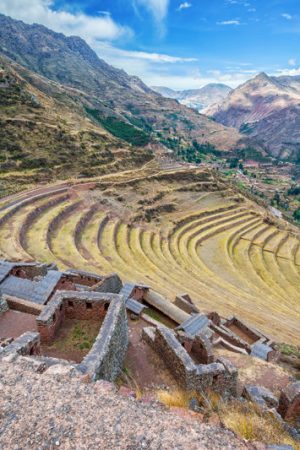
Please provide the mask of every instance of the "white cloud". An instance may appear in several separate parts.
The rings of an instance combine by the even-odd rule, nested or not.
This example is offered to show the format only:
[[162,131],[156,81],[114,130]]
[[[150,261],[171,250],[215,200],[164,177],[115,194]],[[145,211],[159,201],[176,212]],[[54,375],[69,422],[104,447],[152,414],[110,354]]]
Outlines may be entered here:
[[217,22],[217,25],[226,25],[226,26],[230,25],[234,25],[236,26],[241,25],[241,24],[239,20],[227,20],[223,21]]
[[[198,60],[195,58],[190,58],[177,56],[173,56],[165,54],[146,52],[125,50],[114,47],[107,43],[99,42],[94,45],[98,51],[99,56],[103,57],[104,52],[109,59],[110,57],[117,58],[124,58],[132,60],[137,60],[148,61],[154,63],[170,63],[168,64],[183,63],[195,62]],[[133,61],[130,61],[131,66]]]
[[289,66],[296,66],[297,62],[295,58],[290,58],[288,61]]
[[284,13],[280,15],[282,16],[282,17],[287,20],[292,20],[292,18],[293,18],[291,14],[287,13]]
[[191,7],[192,5],[192,4],[188,2],[184,2],[180,4],[177,10],[180,11],[184,9],[187,9]]
[[279,76],[296,76],[300,75],[300,68],[296,68],[292,69],[279,69],[276,71],[276,75]]
[[171,73],[163,73],[149,72],[143,77],[143,81],[150,86],[165,86],[175,90],[196,89],[211,83],[224,83],[234,88],[248,80],[250,76],[245,74],[239,73],[226,74],[219,71],[212,71],[212,73],[203,73],[199,72],[195,73],[188,73],[185,75],[174,75]]
[[154,19],[158,22],[162,22],[165,18],[168,12],[169,0],[135,0],[135,3],[144,7],[153,15]]
[[64,10],[54,11],[52,8],[54,0],[23,0],[20,6],[20,0],[1,0],[0,5],[0,12],[16,19],[22,20],[27,23],[37,23],[42,24],[58,32],[62,32],[67,35],[78,35],[90,42],[97,39],[114,41],[122,36],[133,34],[131,30],[118,24],[107,14],[98,17],[90,16],[80,12],[76,13],[72,13]]

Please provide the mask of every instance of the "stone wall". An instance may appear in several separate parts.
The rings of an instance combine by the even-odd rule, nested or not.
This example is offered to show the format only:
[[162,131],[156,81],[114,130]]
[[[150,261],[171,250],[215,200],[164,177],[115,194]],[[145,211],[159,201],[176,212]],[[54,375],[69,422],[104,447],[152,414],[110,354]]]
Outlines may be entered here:
[[58,329],[61,325],[65,317],[65,311],[63,297],[63,292],[57,292],[48,303],[40,314],[36,319],[37,327],[38,331],[40,334],[41,344],[50,344],[53,340]]
[[65,318],[81,320],[98,320],[105,317],[107,311],[111,300],[111,295],[92,292],[62,291],[58,291],[53,297],[37,318],[37,327],[40,334],[42,343],[51,343],[53,340],[57,331],[62,324]]
[[201,334],[200,335],[196,335],[192,346],[192,350],[193,354],[197,357],[197,361],[202,364],[209,364],[213,362],[214,361],[213,348],[211,341],[205,336],[205,335]]
[[10,309],[26,313],[35,315],[39,315],[43,309],[43,306],[38,304],[33,303],[19,298],[7,295],[3,295],[3,297],[6,301]]
[[223,325],[228,328],[232,325],[236,326],[238,328],[244,333],[249,336],[249,338],[253,340],[253,342],[257,342],[257,341],[261,340],[262,342],[267,340],[267,338],[258,331],[243,322],[234,316],[232,317],[227,319]]
[[11,270],[10,275],[16,276],[22,278],[26,278],[31,280],[35,277],[40,276],[45,276],[47,273],[47,265],[45,264],[40,264],[36,263],[38,264],[26,265],[22,266],[21,264],[16,266]]
[[227,360],[220,358],[217,362],[208,364],[196,364],[191,357],[177,339],[173,331],[165,327],[161,327],[146,329],[146,340],[160,356],[181,387],[188,390],[201,392],[209,390],[217,392],[223,396],[229,396],[236,395],[237,381],[237,377],[238,373],[236,368]]
[[105,277],[103,281],[96,286],[93,290],[96,292],[102,292],[119,293],[123,286],[122,282],[120,278],[117,274],[111,274],[106,277]]
[[126,309],[124,301],[121,296],[114,294],[103,294],[110,297],[111,301],[104,321],[94,344],[92,348],[78,367],[81,372],[90,374],[93,379],[104,379],[110,381],[114,381],[119,374],[122,368],[128,345],[128,330]]
[[34,332],[26,332],[12,342],[8,345],[1,351],[0,356],[6,356],[10,354],[14,354],[15,353],[22,356],[39,354],[40,348],[40,337],[38,333]]
[[191,301],[187,300],[187,294],[180,294],[182,295],[177,295],[174,302],[175,305],[184,311],[189,314],[194,313],[199,313],[199,311],[198,309]]
[[244,340],[231,331],[230,329],[223,326],[222,325],[218,326],[213,323],[211,324],[211,328],[215,333],[216,335],[221,337],[228,342],[234,346],[243,349],[248,350],[246,351],[250,353],[251,349],[251,346]]

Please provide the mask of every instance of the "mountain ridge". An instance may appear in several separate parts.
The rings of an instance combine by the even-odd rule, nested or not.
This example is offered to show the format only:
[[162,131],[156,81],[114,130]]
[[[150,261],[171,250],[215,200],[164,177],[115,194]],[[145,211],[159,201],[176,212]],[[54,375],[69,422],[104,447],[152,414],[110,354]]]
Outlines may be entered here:
[[220,83],[210,83],[205,85],[198,89],[176,90],[171,89],[163,86],[152,86],[152,89],[157,92],[166,97],[172,98],[178,100],[182,104],[186,106],[194,108],[201,112],[211,105],[220,101],[224,99],[232,89],[228,86],[224,84]]
[[133,133],[137,129],[145,133],[152,139],[170,147],[177,146],[187,147],[196,139],[200,144],[208,142],[221,150],[231,150],[244,145],[245,138],[233,129],[229,129],[217,123],[189,108],[184,107],[174,100],[165,99],[148,87],[136,77],[131,77],[122,70],[114,68],[99,58],[96,54],[80,37],[65,37],[62,33],[57,33],[40,25],[31,25],[0,15],[0,53],[33,71],[72,90],[75,100],[85,109],[93,114],[87,114],[114,134],[116,129],[132,127]]
[[219,104],[213,105],[205,110],[206,115],[213,117],[218,122],[224,125],[233,127],[253,139],[261,143],[271,155],[278,158],[289,159],[296,161],[300,160],[300,77],[293,77],[283,76],[277,77],[269,76],[264,73],[260,73],[235,89]]

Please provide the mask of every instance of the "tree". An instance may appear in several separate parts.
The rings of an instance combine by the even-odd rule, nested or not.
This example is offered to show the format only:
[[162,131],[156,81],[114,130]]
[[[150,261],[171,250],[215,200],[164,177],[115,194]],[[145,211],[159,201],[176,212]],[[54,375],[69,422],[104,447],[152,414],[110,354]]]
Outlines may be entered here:
[[300,221],[300,209],[299,207],[296,211],[295,209],[293,216],[296,221]]
[[239,159],[235,158],[231,160],[230,163],[229,167],[232,168],[237,168],[238,166],[238,160]]

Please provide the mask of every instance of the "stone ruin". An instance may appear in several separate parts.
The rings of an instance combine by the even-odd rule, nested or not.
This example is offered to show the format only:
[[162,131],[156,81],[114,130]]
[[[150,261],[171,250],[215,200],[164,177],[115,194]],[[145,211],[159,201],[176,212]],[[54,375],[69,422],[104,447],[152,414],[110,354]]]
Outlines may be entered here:
[[66,319],[93,320],[103,319],[99,333],[90,351],[79,364],[71,364],[79,373],[87,374],[93,379],[102,378],[113,382],[121,371],[128,344],[128,333],[126,307],[122,295],[118,295],[123,285],[120,278],[115,274],[104,277],[91,273],[75,270],[61,272],[53,265],[33,263],[14,263],[6,261],[0,261],[0,291],[1,295],[0,314],[10,309],[35,315],[37,332],[27,332],[13,341],[5,339],[0,349],[0,357],[6,357],[10,354],[34,357],[35,361],[46,367],[57,363],[65,365],[66,361],[40,355],[40,346],[46,344],[51,344]]
[[[0,345],[0,359],[13,360],[18,357],[27,357],[39,372],[58,364],[71,368],[80,376],[88,376],[92,381],[100,378],[110,381],[116,380],[122,368],[128,345],[128,313],[131,318],[141,319],[149,325],[143,328],[142,336],[145,341],[160,357],[179,385],[184,389],[203,393],[208,390],[216,392],[226,398],[237,395],[238,370],[228,359],[215,356],[215,349],[221,347],[231,351],[274,362],[280,357],[270,339],[235,316],[228,318],[221,318],[217,312],[201,313],[187,293],[176,296],[174,304],[151,290],[148,285],[129,283],[123,285],[118,275],[114,274],[105,277],[90,273],[74,270],[60,271],[53,265],[33,263],[16,263],[0,261],[0,317],[10,309],[34,314],[37,332],[27,332],[15,339],[7,339]],[[67,318],[92,321],[100,318],[104,319],[98,334],[90,350],[79,363],[73,363],[65,360],[44,356],[40,352],[41,346],[51,344]],[[262,409],[272,410],[275,416],[288,419],[300,416],[300,382],[291,385],[282,391],[279,401],[266,390],[250,386],[243,392],[244,396],[260,405]],[[172,328],[154,320],[143,312],[149,307],[154,308],[174,324]]]
[[230,362],[224,358],[217,359],[216,362],[206,363],[196,362],[185,349],[177,338],[175,333],[166,327],[160,326],[156,327],[148,327],[143,329],[143,336],[146,341],[161,357],[181,387],[189,391],[204,392],[210,390],[218,393],[225,397],[236,396],[238,371]]

